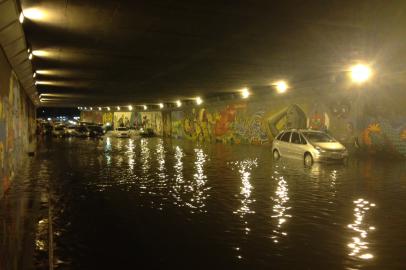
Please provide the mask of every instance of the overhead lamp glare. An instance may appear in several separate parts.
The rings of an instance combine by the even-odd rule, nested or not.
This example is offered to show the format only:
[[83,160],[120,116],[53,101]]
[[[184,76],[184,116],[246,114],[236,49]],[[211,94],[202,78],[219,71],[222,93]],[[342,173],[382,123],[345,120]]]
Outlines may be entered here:
[[28,59],[31,60],[32,60],[33,56],[32,52],[31,54],[30,52],[29,55]]
[[101,111],[103,109],[100,107],[98,107],[98,110]]
[[159,103],[159,105],[160,109],[164,108],[164,104],[163,103]]
[[372,73],[371,68],[365,65],[361,64],[358,64],[350,68],[351,74],[351,78],[353,82],[358,83],[362,83],[366,81],[370,78]]
[[176,103],[176,105],[178,108],[182,106],[182,104],[180,100],[177,100]]
[[147,110],[148,107],[145,105],[143,105],[143,109],[146,110]]
[[201,105],[203,102],[203,100],[199,97],[196,98],[196,103],[197,105]]
[[22,24],[24,21],[24,17],[25,19],[23,12],[21,12],[19,16],[19,22]]
[[121,108],[118,106],[117,105],[117,109],[119,112]]
[[128,108],[131,112],[133,109],[132,105],[129,105]]
[[250,95],[250,93],[248,89],[249,88],[243,88],[241,91],[241,95],[243,99],[247,99]]
[[275,83],[277,92],[280,93],[285,93],[287,91],[288,87],[287,83],[284,81],[279,81]]

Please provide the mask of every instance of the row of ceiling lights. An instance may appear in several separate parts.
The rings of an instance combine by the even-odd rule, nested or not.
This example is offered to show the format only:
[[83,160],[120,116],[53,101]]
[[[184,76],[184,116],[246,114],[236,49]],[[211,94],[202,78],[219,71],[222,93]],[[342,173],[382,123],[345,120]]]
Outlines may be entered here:
[[[285,93],[288,88],[288,84],[284,81],[279,81],[274,84],[274,85],[278,93]],[[244,88],[239,91],[241,96],[241,98],[246,99],[251,95],[251,93],[248,88]],[[101,111],[105,109],[110,112],[111,108],[116,108],[117,112],[118,111],[122,110],[120,106],[114,106],[112,107],[109,106],[105,107],[97,107],[98,110]],[[195,97],[194,101],[196,105],[200,105],[203,103],[203,99],[200,97]],[[79,110],[88,110],[92,111],[94,107],[78,107]],[[179,108],[182,106],[182,101],[178,99],[175,103],[176,107]],[[140,105],[135,107],[141,107],[144,110],[148,110],[148,106],[146,105]],[[162,103],[158,103],[159,110],[160,109],[162,109],[166,106]],[[134,110],[132,105],[124,106],[130,111]]]
[[[370,67],[366,65],[358,64],[350,68],[350,73],[352,81],[356,83],[362,83],[368,80],[372,76],[372,71]],[[26,16],[32,19],[37,19],[43,16],[40,10],[36,9],[31,9],[20,13],[19,19],[20,23],[23,23]],[[276,89],[278,93],[282,93],[286,92],[288,88],[288,84],[284,81],[278,81],[272,84]],[[42,50],[38,50],[33,51],[28,47],[29,60],[32,60],[34,55],[39,57],[44,56],[48,56],[51,54]],[[247,99],[251,94],[248,88],[244,88],[239,91],[243,99]],[[199,97],[194,98],[196,105],[199,105],[203,103],[203,100]],[[175,103],[178,108],[182,106],[182,102],[178,99]],[[50,74],[43,70],[38,70],[38,74]],[[164,103],[159,103],[158,105],[160,109],[164,108]],[[142,105],[143,110],[147,110],[149,106],[145,105]],[[37,72],[33,71],[33,76],[34,80],[37,76]],[[88,110],[88,107],[79,107],[77,108],[83,110]],[[36,80],[34,85],[42,84],[42,82]],[[128,106],[129,111],[133,110],[132,104]],[[40,101],[42,102],[46,100],[39,95]],[[104,107],[109,111],[112,109],[109,107]],[[119,106],[116,106],[117,110],[121,110]],[[102,111],[102,107],[98,107],[98,110]],[[93,108],[89,106],[89,110],[93,110]]]

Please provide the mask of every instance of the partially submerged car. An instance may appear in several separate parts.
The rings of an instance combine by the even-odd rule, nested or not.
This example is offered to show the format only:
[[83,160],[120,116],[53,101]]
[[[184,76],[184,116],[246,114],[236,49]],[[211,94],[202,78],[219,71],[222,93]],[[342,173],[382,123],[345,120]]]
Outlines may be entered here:
[[102,127],[97,125],[89,125],[88,127],[87,125],[88,132],[88,136],[91,137],[100,137],[104,135],[104,131]]
[[348,159],[348,152],[344,146],[330,135],[322,131],[310,130],[299,130],[294,129],[290,130],[286,130],[279,133],[273,142],[272,149],[273,158],[277,160],[281,157],[300,159],[304,161],[305,165],[310,165],[314,162],[323,161],[342,161]]
[[82,137],[80,138],[88,137],[89,135],[89,131],[87,127],[85,126],[77,126],[75,129],[75,131],[74,136],[77,137]]
[[119,127],[115,129],[113,135],[118,138],[129,138],[130,136],[130,132],[129,128],[125,127]]

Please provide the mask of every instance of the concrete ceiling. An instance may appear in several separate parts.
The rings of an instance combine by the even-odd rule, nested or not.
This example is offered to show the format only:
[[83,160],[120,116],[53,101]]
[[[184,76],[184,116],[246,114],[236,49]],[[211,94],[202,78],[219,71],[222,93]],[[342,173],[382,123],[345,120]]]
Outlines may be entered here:
[[361,60],[381,67],[385,66],[398,70],[403,68],[405,47],[403,28],[406,22],[406,1],[343,0],[247,1],[225,0],[145,0],[133,1],[83,0],[21,0],[22,8],[27,17],[23,25],[27,39],[33,50],[43,50],[42,55],[35,56],[32,61],[34,69],[38,71],[38,90],[50,99],[42,105],[49,106],[106,106],[166,102],[198,96],[207,97],[237,90],[244,87],[266,86],[278,79],[287,80],[299,92],[302,85],[322,77],[333,77],[343,72],[352,62]]

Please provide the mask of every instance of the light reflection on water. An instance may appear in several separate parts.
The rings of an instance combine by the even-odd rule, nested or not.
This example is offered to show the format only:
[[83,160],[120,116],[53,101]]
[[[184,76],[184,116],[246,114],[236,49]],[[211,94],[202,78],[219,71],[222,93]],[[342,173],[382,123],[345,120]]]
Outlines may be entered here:
[[274,243],[278,243],[283,238],[287,236],[287,232],[283,228],[288,219],[292,217],[288,212],[292,207],[287,206],[289,199],[288,191],[289,193],[288,184],[286,180],[285,181],[285,176],[279,174],[279,172],[275,169],[275,175],[271,178],[276,181],[277,185],[275,193],[271,198],[274,204],[272,209],[273,213],[271,218],[275,220],[276,225],[275,229],[273,229],[271,238],[272,238]]
[[181,147],[177,146],[175,148],[175,154],[174,156],[175,160],[174,165],[175,181],[172,185],[172,190],[173,188],[172,194],[175,200],[174,204],[180,206],[183,204],[182,193],[182,188],[184,184],[183,169],[183,161],[184,153]]
[[372,259],[374,256],[369,249],[368,234],[375,230],[375,227],[370,224],[366,219],[368,212],[376,205],[362,198],[359,198],[353,202],[354,204],[354,219],[353,223],[349,224],[348,227],[351,231],[352,235],[350,243],[347,245],[350,250],[349,256],[361,259],[366,260]]
[[194,165],[195,171],[193,175],[194,181],[189,182],[189,186],[186,187],[191,194],[190,200],[185,204],[192,209],[191,213],[198,212],[208,212],[205,209],[205,202],[210,195],[206,193],[210,188],[206,186],[207,180],[207,176],[204,168],[205,164],[208,160],[208,157],[201,148],[194,148],[195,156],[195,160]]

